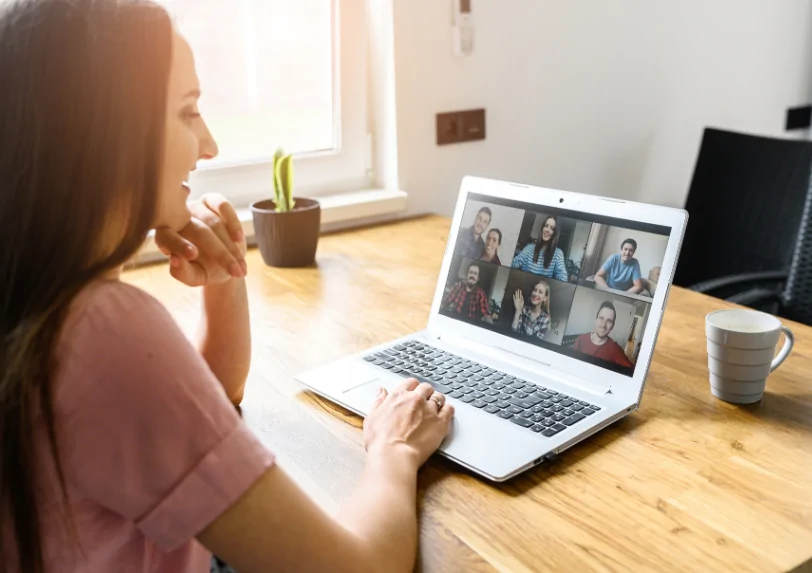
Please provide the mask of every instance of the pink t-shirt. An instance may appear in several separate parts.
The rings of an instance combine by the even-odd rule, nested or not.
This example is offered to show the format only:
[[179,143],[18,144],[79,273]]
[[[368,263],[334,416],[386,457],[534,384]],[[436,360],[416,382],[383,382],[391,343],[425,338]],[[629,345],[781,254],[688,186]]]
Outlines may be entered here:
[[106,282],[87,287],[74,303],[63,330],[57,354],[59,367],[54,389],[55,414],[62,466],[67,484],[69,510],[76,527],[79,548],[68,531],[59,525],[57,482],[45,448],[44,433],[39,436],[40,449],[49,468],[40,475],[45,554],[48,573],[208,573],[211,554],[193,538],[224,512],[273,464],[274,457],[249,430],[230,403],[222,386],[161,304],[137,288],[117,282]]

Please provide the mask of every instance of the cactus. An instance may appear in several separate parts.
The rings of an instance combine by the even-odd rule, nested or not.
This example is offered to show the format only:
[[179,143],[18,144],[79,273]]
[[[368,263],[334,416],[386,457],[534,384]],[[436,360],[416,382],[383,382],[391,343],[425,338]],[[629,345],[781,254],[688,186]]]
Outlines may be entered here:
[[277,212],[287,212],[292,210],[295,206],[295,202],[293,198],[294,176],[294,169],[291,155],[286,155],[281,148],[276,151],[273,162],[274,184],[274,200]]

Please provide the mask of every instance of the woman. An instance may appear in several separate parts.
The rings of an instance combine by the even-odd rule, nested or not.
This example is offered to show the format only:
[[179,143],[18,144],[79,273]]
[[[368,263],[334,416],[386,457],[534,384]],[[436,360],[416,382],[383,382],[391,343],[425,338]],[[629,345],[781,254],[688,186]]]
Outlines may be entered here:
[[550,288],[547,282],[539,281],[533,288],[530,298],[530,304],[526,307],[521,289],[517,289],[513,297],[515,309],[515,315],[511,326],[513,331],[521,335],[543,339],[549,328],[551,314],[550,307]]
[[568,278],[564,255],[561,249],[557,248],[559,236],[557,216],[549,216],[545,220],[540,234],[535,245],[531,244],[526,246],[513,260],[512,267],[523,271],[566,282]]
[[483,254],[480,260],[491,263],[498,266],[502,266],[497,252],[502,240],[502,232],[498,229],[495,228],[488,231]]
[[[11,0],[0,7],[0,158],[0,306],[0,377],[0,570],[32,572],[108,572],[206,573],[213,551],[242,573],[273,571],[411,571],[416,553],[416,473],[449,430],[453,410],[430,386],[407,380],[390,394],[381,390],[363,427],[368,461],[358,489],[335,518],[327,515],[297,487],[240,419],[233,405],[241,401],[250,361],[249,319],[245,282],[245,242],[233,207],[216,195],[187,206],[188,176],[198,160],[214,157],[218,151],[198,110],[199,86],[189,45],[175,32],[166,11],[151,2],[134,0]],[[162,250],[171,255],[171,275],[187,285],[202,287],[202,330],[197,348],[191,345],[156,299],[119,281],[122,265],[137,251],[152,227]]]

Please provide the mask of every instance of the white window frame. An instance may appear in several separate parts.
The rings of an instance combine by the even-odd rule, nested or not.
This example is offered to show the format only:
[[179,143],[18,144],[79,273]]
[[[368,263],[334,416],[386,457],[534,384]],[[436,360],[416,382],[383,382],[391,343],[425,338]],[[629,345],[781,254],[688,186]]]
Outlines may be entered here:
[[[300,196],[317,197],[369,188],[372,184],[372,137],[369,131],[368,98],[368,26],[365,0],[331,0],[333,15],[333,100],[334,110],[333,149],[329,150],[294,154],[295,178],[295,195]],[[266,157],[250,158],[232,161],[219,160],[201,161],[190,180],[194,198],[210,192],[223,193],[237,208],[246,208],[253,202],[272,197],[272,167],[273,149]]]
[[[334,126],[341,145],[328,152],[294,154],[296,181],[294,195],[314,197],[322,204],[322,231],[332,231],[354,226],[387,221],[408,213],[408,195],[399,186],[396,105],[395,99],[394,0],[331,0],[338,7],[334,11],[338,33],[334,35],[338,57],[334,59],[335,89],[334,104],[341,112],[341,122]],[[255,242],[250,203],[272,197],[272,163],[270,159],[230,163],[215,160],[202,163],[190,178],[194,198],[209,192],[225,194],[237,209],[250,245]],[[139,252],[127,265],[134,266],[167,260],[155,245],[152,232]]]

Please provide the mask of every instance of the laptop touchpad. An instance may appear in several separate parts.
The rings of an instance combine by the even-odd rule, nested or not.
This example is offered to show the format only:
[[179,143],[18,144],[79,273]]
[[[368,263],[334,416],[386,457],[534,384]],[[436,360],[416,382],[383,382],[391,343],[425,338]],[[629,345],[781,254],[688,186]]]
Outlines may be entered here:
[[381,386],[380,381],[374,380],[345,392],[343,395],[343,399],[346,404],[356,410],[365,414],[369,412],[372,404],[376,397],[378,390]]

